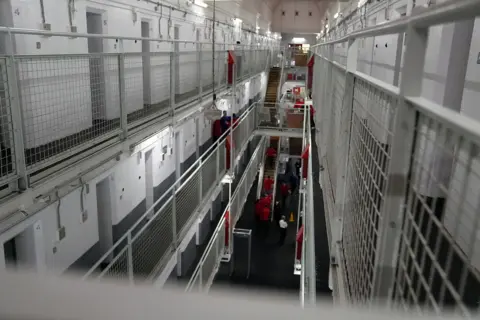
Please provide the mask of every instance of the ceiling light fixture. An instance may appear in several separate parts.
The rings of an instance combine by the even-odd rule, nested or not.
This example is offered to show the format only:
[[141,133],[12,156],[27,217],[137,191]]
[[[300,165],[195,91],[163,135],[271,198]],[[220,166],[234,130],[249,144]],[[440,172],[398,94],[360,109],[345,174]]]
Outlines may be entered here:
[[295,37],[293,38],[292,39],[292,43],[305,43],[306,39],[304,38],[299,38]]
[[339,15],[339,12],[338,12],[334,15],[334,19],[337,19]]

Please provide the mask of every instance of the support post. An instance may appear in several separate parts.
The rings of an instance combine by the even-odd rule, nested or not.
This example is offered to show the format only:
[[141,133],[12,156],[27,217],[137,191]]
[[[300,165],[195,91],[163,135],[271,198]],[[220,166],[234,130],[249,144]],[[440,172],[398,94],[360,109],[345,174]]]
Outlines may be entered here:
[[343,146],[339,151],[340,153],[338,159],[343,162],[339,167],[335,177],[337,181],[335,194],[336,198],[334,215],[332,223],[332,238],[330,251],[331,263],[337,263],[339,258],[335,256],[338,251],[337,247],[341,245],[343,224],[343,216],[345,208],[345,202],[347,191],[347,186],[349,162],[349,154],[351,138],[351,127],[353,107],[355,80],[354,74],[357,68],[358,44],[358,39],[350,39],[348,43],[347,54],[347,63],[345,77],[345,90],[342,109],[340,127],[340,145]]
[[133,257],[133,253],[132,238],[131,233],[130,231],[127,235],[127,266],[129,282],[132,286],[134,283],[134,276]]
[[200,43],[200,50],[198,51],[197,58],[197,81],[199,88],[199,96],[200,100],[202,100],[203,94],[203,78],[202,73],[203,69],[202,65],[203,53],[202,46]]
[[29,188],[29,182],[25,157],[25,139],[23,130],[24,126],[21,101],[18,85],[18,77],[15,58],[13,48],[14,47],[12,35],[9,33],[9,44],[7,44],[7,50],[8,56],[6,60],[7,84],[8,96],[10,103],[10,109],[12,125],[12,137],[8,141],[13,144],[13,152],[15,157],[14,161],[15,171],[18,177],[18,180],[16,184],[12,186],[12,189],[16,191],[23,191]]
[[176,80],[176,61],[177,57],[175,52],[170,52],[170,110],[169,114],[172,119],[172,126],[175,122],[174,117],[175,117],[176,99],[175,100]]
[[119,81],[119,85],[120,107],[120,126],[121,130],[120,139],[125,140],[128,135],[128,123],[127,119],[128,115],[126,101],[125,75],[125,60],[124,47],[124,43],[123,39],[119,39],[119,52],[118,59]]
[[403,215],[405,206],[408,173],[410,169],[410,160],[415,137],[416,110],[401,97],[407,96],[420,97],[422,92],[422,85],[426,51],[428,42],[428,29],[416,28],[410,25],[407,29],[407,39],[402,77],[400,84],[400,95],[399,104],[396,109],[397,113],[392,135],[390,162],[386,180],[385,199],[381,211],[379,225],[379,234],[377,242],[377,252],[373,277],[372,302],[378,302],[392,293],[398,256],[398,251],[402,228]]

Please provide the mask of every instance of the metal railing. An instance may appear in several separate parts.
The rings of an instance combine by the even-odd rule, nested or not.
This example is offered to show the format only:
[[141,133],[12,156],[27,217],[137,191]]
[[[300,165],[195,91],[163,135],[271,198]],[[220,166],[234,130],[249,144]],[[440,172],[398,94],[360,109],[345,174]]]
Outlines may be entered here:
[[[479,188],[480,184],[478,150],[480,143],[480,123],[460,113],[461,97],[448,106],[440,105],[421,96],[429,27],[460,22],[480,16],[480,0],[463,0],[433,6],[429,10],[375,27],[351,33],[345,37],[315,46],[316,54],[313,94],[318,116],[320,160],[325,169],[321,176],[325,200],[327,226],[331,252],[339,266],[332,266],[334,282],[334,298],[341,296],[352,303],[372,303],[386,301],[389,305],[421,312],[432,310],[438,313],[453,308],[458,315],[472,317],[478,309],[480,286],[479,240],[480,224],[478,210]],[[404,52],[397,50],[396,60],[404,63],[395,63],[397,76],[401,71],[401,78],[397,87],[357,71],[357,54],[359,41],[363,38],[396,34],[407,34]],[[445,91],[456,90],[465,83],[465,72],[449,72]],[[345,67],[334,60],[334,44],[347,43],[347,53]]]
[[[238,183],[236,189],[232,195],[219,223],[216,228],[187,286],[186,291],[190,292],[194,291],[199,292],[208,293],[220,264],[222,258],[226,252],[233,255],[233,231],[237,222],[240,217],[249,193],[255,181],[265,148],[266,143],[266,139],[263,137],[254,152],[244,173]],[[228,245],[225,241],[228,232]],[[225,219],[229,219],[229,223],[227,224]]]
[[291,106],[287,103],[278,103],[274,104],[268,103],[264,103],[263,108],[259,109],[258,129],[273,129],[287,131],[296,131],[300,132],[303,130],[304,124],[303,120],[304,116],[304,112],[303,108],[296,108]]
[[[88,272],[83,278],[88,279],[93,278],[98,279],[106,277],[118,277],[134,282],[149,280],[160,272],[173,253],[203,207],[210,199],[211,192],[217,187],[226,173],[228,148],[226,148],[226,138],[236,131],[242,132],[248,137],[238,141],[240,147],[236,150],[244,150],[244,146],[253,132],[255,126],[253,115],[261,104],[254,102],[239,119],[237,123],[227,131],[162,195],[122,237],[116,242]],[[232,168],[237,164],[233,161]]]
[[[0,35],[5,43],[5,52],[0,52],[0,115],[2,158],[0,164],[0,186],[22,179],[21,188],[28,188],[28,184],[42,179],[49,174],[70,165],[103,148],[123,140],[142,129],[175,114],[184,106],[212,93],[213,85],[218,91],[227,88],[227,57],[226,44],[217,45],[218,50],[213,58],[210,43],[201,42],[101,35],[97,34],[63,33],[0,27]],[[255,75],[266,70],[270,50],[266,47],[243,46],[247,56],[240,79]],[[38,36],[49,37],[52,44],[59,48],[59,53],[50,53],[49,49],[41,48],[41,42],[37,42],[37,52],[43,53],[32,55],[23,44],[37,41]],[[107,44],[113,48],[114,53],[88,53],[89,47],[96,45]],[[23,43],[13,51],[15,41]],[[216,75],[212,77],[212,64]],[[140,44],[147,49],[143,53]],[[69,46],[60,45],[68,41]]]

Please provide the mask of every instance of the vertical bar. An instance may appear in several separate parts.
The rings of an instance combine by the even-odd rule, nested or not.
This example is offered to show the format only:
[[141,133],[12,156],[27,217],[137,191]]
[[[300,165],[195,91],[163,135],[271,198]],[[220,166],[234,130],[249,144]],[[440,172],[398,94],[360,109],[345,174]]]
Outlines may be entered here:
[[[203,166],[203,162],[201,159],[198,161],[199,175],[199,180],[198,178],[199,183],[198,187],[199,201],[198,205],[200,205],[202,201],[203,197],[203,179],[204,171],[202,167]],[[208,174],[210,173],[205,173]]]
[[123,141],[128,137],[127,119],[128,114],[127,111],[126,99],[125,78],[125,63],[124,44],[123,40],[119,38],[119,52],[118,59],[119,81],[120,108],[120,124],[121,132],[120,137]]
[[348,43],[347,52],[347,63],[345,77],[345,89],[341,116],[340,129],[340,146],[344,146],[339,151],[340,153],[338,159],[344,162],[337,169],[335,197],[335,206],[334,219],[331,232],[332,238],[330,251],[331,255],[338,261],[339,257],[335,257],[335,254],[340,251],[336,247],[341,244],[342,236],[343,218],[346,202],[345,196],[347,191],[347,178],[350,159],[349,154],[351,138],[351,128],[355,83],[354,73],[357,69],[358,39],[350,39]]
[[219,141],[217,138],[216,144],[216,148],[214,149],[216,153],[216,180],[218,183],[220,176],[220,146]]
[[202,70],[203,70],[202,66],[203,52],[203,47],[201,43],[200,45],[200,50],[198,51],[197,58],[197,67],[196,65],[197,71],[197,81],[199,88],[199,94],[200,100],[202,99],[203,95],[203,83],[202,85],[203,79]]
[[[233,178],[234,174],[234,168],[235,148],[233,132],[233,122],[229,130],[230,130],[229,135],[230,133],[230,172]],[[234,67],[232,68],[233,72],[233,80],[232,87],[233,85],[232,92],[234,106],[236,106],[236,100],[237,102],[236,95],[236,76],[237,78],[236,71],[236,65],[234,62]]]
[[[233,252],[233,235],[232,212],[232,183],[229,183],[229,205],[228,203],[230,215],[228,216],[229,220],[229,230],[225,230],[227,231],[229,235],[228,243],[229,247],[228,250],[231,259]],[[233,262],[232,264],[232,268],[233,266]]]
[[172,124],[175,123],[174,116],[175,118],[176,98],[175,100],[176,80],[176,57],[177,59],[175,52],[170,52],[170,116],[172,119]]
[[311,131],[310,114],[310,108],[305,109],[308,125],[308,131],[307,136],[309,137],[310,149],[308,157],[307,194],[307,206],[306,215],[308,215],[308,219],[304,219],[309,222],[306,226],[308,230],[307,238],[308,254],[309,260],[307,264],[307,275],[309,295],[309,304],[314,307],[316,303],[316,276],[315,253],[315,232],[314,217],[313,194],[313,184],[312,161]]
[[[379,223],[379,236],[377,242],[377,251],[373,281],[372,298],[378,301],[384,297],[390,296],[393,289],[398,252],[399,241],[402,231],[402,225],[408,174],[410,167],[410,160],[415,137],[416,110],[401,98],[398,105],[392,137],[391,158],[387,174],[387,181],[385,193],[385,199],[381,215],[382,219]],[[400,96],[420,96],[422,91],[423,72],[428,41],[428,29],[415,28],[410,25],[407,29],[407,38],[404,67],[400,87]]]
[[127,237],[127,267],[129,282],[132,286],[134,283],[134,277],[133,258],[133,252],[131,232],[128,232]]
[[[393,81],[393,85],[398,87],[399,83],[401,68],[401,64],[403,48],[404,37],[404,33],[399,33],[401,34],[398,34],[396,51],[395,58],[394,70]],[[373,62],[373,58],[372,56],[372,60]]]
[[200,148],[201,144],[200,135],[200,123],[199,118],[195,118],[195,142],[196,146],[195,151],[196,159],[199,159],[200,157]]
[[[200,268],[198,278],[199,276],[199,291],[200,293],[203,292],[203,264]],[[202,262],[203,261],[199,262],[202,263]]]
[[[24,134],[23,130],[24,126],[22,110],[18,85],[18,81],[15,57],[12,51],[6,61],[7,80],[10,108],[13,133],[13,147],[15,159],[15,171],[19,178],[18,183],[15,189],[22,190],[26,190],[29,186],[25,157]],[[12,43],[7,47],[13,48],[13,41],[10,33],[10,39]]]
[[251,230],[248,234],[248,256],[247,273],[247,279],[249,278],[251,269]]

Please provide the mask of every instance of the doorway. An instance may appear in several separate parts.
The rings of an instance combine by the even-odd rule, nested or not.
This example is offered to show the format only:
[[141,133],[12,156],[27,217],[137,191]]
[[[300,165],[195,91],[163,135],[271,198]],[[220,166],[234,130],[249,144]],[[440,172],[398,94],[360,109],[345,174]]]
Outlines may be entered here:
[[[150,150],[145,153],[145,177],[146,199],[146,207],[148,211],[153,205],[154,203],[154,197],[153,174],[153,150]],[[153,210],[147,215],[147,219],[151,219],[154,215],[154,211]]]
[[41,221],[37,221],[9,240],[4,243],[4,247],[5,261],[7,269],[16,270],[20,269],[30,271],[42,272],[45,271],[45,254],[43,242],[43,230]]
[[[151,104],[151,77],[150,68],[151,64],[150,53],[150,41],[146,40],[142,40],[142,55],[143,77],[143,96],[145,104]],[[146,38],[150,37],[150,21],[141,21],[141,37]]]
[[[113,245],[113,231],[112,218],[113,210],[112,201],[111,178],[110,176],[97,183],[96,187],[97,209],[98,224],[99,244],[100,251],[98,256],[103,256]],[[104,263],[109,263],[113,257],[113,254],[112,254],[104,260]]]
[[[88,54],[94,54],[89,57],[90,85],[91,94],[92,116],[92,120],[104,120],[106,116],[105,81],[104,63],[103,56],[100,54],[103,53],[103,39],[99,38],[88,38]],[[101,13],[87,12],[86,14],[87,28],[87,34],[103,34],[103,21]]]

